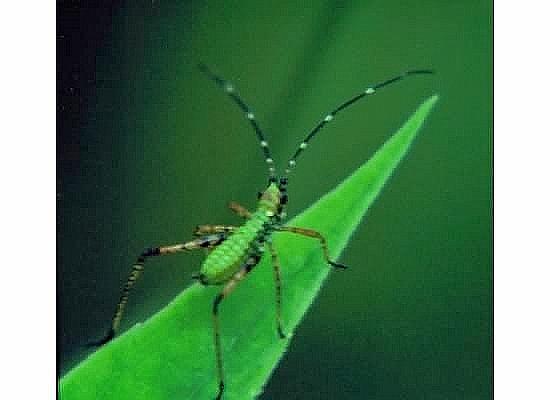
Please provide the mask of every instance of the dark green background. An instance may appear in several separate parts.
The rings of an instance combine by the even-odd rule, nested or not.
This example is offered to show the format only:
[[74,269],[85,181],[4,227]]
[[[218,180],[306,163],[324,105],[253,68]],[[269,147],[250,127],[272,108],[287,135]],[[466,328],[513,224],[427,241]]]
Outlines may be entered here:
[[[254,208],[256,194],[266,183],[265,167],[257,141],[239,110],[195,68],[200,60],[233,82],[251,105],[268,136],[277,162],[282,166],[312,126],[334,106],[371,84],[411,68],[434,68],[438,74],[405,80],[341,114],[312,144],[299,161],[290,184],[290,216],[299,212],[364,162],[427,96],[439,92],[441,99],[411,151],[361,225],[340,260],[353,268],[331,276],[296,334],[290,349],[267,386],[264,399],[489,399],[492,395],[492,5],[489,1],[349,1],[312,3],[237,1],[178,2],[158,1],[133,4],[87,6],[64,1],[58,7],[58,321],[60,374],[85,356],[80,345],[101,335],[107,327],[133,260],[145,246],[186,241],[197,223],[239,223],[225,206],[232,199]],[[151,315],[190,283],[190,274],[199,269],[203,254],[186,254],[152,261],[131,299],[124,328]]]

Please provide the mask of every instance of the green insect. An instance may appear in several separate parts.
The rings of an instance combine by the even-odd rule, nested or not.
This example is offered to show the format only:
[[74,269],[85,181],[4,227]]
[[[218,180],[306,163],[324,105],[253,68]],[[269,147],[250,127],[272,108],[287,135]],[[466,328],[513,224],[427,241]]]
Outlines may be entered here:
[[288,162],[283,176],[278,177],[268,143],[250,108],[236,92],[232,84],[211,72],[206,66],[200,65],[201,71],[222,88],[243,112],[255,131],[265,158],[269,173],[268,187],[258,195],[257,211],[251,212],[239,204],[232,202],[229,206],[235,213],[247,220],[242,226],[208,225],[197,226],[194,233],[197,238],[185,243],[145,249],[139,256],[124,287],[113,317],[110,330],[100,341],[90,343],[91,346],[100,346],[113,339],[118,330],[131,291],[144,269],[145,261],[152,257],[189,251],[202,248],[211,250],[202,265],[199,273],[192,277],[204,285],[224,285],[220,292],[214,299],[212,308],[214,340],[218,381],[218,392],[215,399],[221,400],[225,386],[222,350],[220,342],[220,329],[218,316],[221,303],[258,264],[267,248],[271,256],[275,282],[277,333],[281,339],[285,338],[281,315],[281,285],[279,260],[271,240],[273,232],[285,232],[305,236],[319,241],[325,259],[328,265],[335,268],[347,268],[330,258],[327,243],[322,233],[309,229],[284,225],[285,209],[288,202],[287,186],[288,176],[296,164],[296,160],[305,149],[315,135],[341,111],[363,98],[376,93],[379,89],[412,75],[434,73],[430,70],[411,70],[370,87],[340,105],[324,117],[304,139]]

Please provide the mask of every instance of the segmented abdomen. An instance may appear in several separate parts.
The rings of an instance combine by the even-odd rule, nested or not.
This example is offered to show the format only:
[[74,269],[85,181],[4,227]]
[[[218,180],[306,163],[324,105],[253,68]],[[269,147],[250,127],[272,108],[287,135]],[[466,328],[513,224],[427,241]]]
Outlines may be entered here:
[[269,219],[263,210],[257,210],[252,216],[243,226],[239,228],[226,240],[214,249],[208,256],[203,263],[201,268],[202,280],[208,284],[219,284],[228,281],[239,269],[250,254],[261,251],[254,246],[262,234]]

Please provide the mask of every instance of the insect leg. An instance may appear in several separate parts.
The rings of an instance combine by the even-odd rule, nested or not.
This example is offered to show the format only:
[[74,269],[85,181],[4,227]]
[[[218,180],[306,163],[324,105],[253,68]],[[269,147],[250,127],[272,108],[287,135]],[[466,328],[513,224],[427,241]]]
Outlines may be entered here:
[[272,264],[274,272],[274,277],[276,293],[276,314],[277,330],[280,338],[283,339],[286,337],[282,329],[281,316],[281,287],[280,266],[280,262],[277,254],[272,244],[268,243],[269,250],[271,254],[272,260]]
[[135,263],[124,287],[113,317],[109,331],[102,339],[88,344],[90,346],[100,346],[108,342],[113,339],[118,330],[128,300],[129,294],[137,281],[144,271],[144,265],[146,260],[151,257],[172,254],[180,252],[188,251],[200,248],[208,248],[219,245],[226,239],[225,233],[220,233],[202,237],[185,243],[146,249],[140,254]]
[[222,355],[220,339],[220,331],[218,315],[219,311],[219,306],[222,300],[226,298],[235,288],[238,283],[245,278],[248,273],[257,265],[261,257],[261,254],[250,256],[238,272],[234,274],[232,278],[227,282],[222,290],[215,299],[213,305],[213,318],[214,340],[216,359],[217,372],[219,381],[218,393],[215,400],[220,400],[224,390],[224,379]]
[[249,211],[243,206],[235,202],[230,202],[228,206],[233,211],[239,216],[247,219],[251,218],[251,212]]
[[198,225],[195,229],[193,233],[194,235],[198,236],[202,236],[208,234],[225,233],[230,234],[234,232],[234,231],[238,228],[234,226],[218,225]]
[[327,242],[323,235],[315,230],[297,227],[284,226],[276,229],[282,232],[287,232],[297,234],[308,237],[318,239],[320,243],[323,250],[324,257],[328,264],[336,268],[347,268],[345,265],[335,262],[330,259]]

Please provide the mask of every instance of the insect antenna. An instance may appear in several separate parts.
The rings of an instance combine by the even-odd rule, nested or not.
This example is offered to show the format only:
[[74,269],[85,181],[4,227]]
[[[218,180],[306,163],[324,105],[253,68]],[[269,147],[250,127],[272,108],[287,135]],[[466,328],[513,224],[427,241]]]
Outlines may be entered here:
[[276,171],[274,165],[274,161],[267,141],[257,121],[253,112],[236,91],[234,85],[230,82],[215,74],[204,64],[200,62],[199,68],[204,74],[218,85],[238,106],[243,112],[245,116],[252,126],[256,134],[264,154],[265,161],[268,165],[269,177],[270,182],[276,182]]
[[[288,175],[296,164],[296,159],[307,147],[312,138],[329,122],[333,120],[337,113],[345,109],[364,97],[374,94],[379,89],[403,79],[411,75],[426,74],[432,74],[435,72],[431,70],[409,70],[397,76],[369,87],[361,93],[343,103],[326,115],[324,119],[319,122],[300,144],[298,148],[288,162],[285,174]],[[285,176],[284,183],[286,184],[287,180]]]

